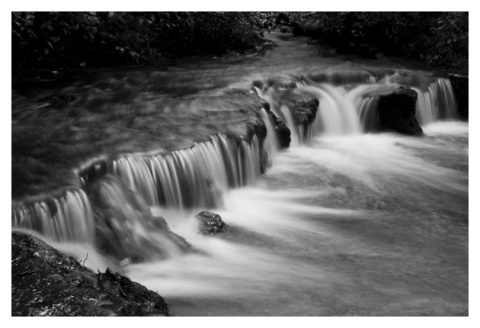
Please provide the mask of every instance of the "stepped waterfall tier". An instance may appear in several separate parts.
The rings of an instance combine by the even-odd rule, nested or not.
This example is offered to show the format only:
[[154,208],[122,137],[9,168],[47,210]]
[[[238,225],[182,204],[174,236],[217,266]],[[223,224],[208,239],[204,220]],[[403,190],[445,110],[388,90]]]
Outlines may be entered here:
[[[184,316],[468,316],[468,122],[461,120],[458,92],[444,73],[359,64],[319,57],[313,48],[303,46],[304,38],[272,33],[271,37],[279,46],[264,56],[235,59],[219,59],[180,64],[173,68],[137,69],[99,73],[82,82],[44,92],[76,95],[65,103],[40,103],[46,96],[14,93],[12,117],[13,154],[12,231],[30,234],[39,240],[34,251],[51,255],[52,250],[37,251],[43,241],[72,258],[70,272],[110,294],[133,303],[126,290],[132,285],[113,270],[166,297],[150,301],[151,313]],[[53,305],[32,300],[33,313],[53,313]],[[33,242],[15,234],[15,248]],[[103,276],[117,283],[108,288],[98,285]],[[286,54],[297,54],[289,63]]]

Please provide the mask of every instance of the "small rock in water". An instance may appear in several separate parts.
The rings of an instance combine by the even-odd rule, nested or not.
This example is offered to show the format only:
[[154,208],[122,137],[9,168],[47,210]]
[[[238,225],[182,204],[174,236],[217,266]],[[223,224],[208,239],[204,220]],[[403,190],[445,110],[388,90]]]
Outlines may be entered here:
[[225,232],[229,227],[222,219],[218,214],[208,211],[202,211],[195,216],[200,222],[200,233],[204,235],[212,235]]

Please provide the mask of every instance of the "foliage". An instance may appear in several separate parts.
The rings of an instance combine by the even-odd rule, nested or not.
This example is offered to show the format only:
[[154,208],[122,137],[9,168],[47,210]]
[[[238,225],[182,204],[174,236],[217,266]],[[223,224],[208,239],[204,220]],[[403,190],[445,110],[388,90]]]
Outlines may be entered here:
[[325,12],[308,14],[301,25],[303,33],[333,45],[341,52],[357,53],[363,55],[372,56],[379,52],[389,55],[399,55],[423,60],[427,64],[439,66],[449,66],[459,68],[465,68],[468,62],[468,12]]
[[239,13],[230,12],[62,12],[13,12],[12,17],[13,68],[27,67],[51,69],[64,66],[76,67],[83,66],[103,66],[138,63],[157,57],[174,57],[205,54],[222,54],[230,50],[243,51],[260,43],[257,32],[265,21],[256,13],[243,12]]

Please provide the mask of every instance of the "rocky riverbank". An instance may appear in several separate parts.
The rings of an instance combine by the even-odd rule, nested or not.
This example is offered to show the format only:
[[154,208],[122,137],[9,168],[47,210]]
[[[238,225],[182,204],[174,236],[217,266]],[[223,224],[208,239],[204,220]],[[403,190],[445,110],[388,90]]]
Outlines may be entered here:
[[84,261],[65,256],[56,250],[33,236],[21,233],[12,233],[12,316],[157,316],[169,316],[168,303],[158,294],[120,274],[108,269],[104,272],[94,272],[84,265]]

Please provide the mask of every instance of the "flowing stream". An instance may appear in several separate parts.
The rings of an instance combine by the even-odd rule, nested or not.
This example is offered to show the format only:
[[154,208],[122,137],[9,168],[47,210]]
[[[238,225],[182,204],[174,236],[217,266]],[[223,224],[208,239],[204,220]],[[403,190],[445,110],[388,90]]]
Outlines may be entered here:
[[[290,109],[277,103],[276,90],[255,88],[257,94],[269,102],[274,113],[285,121],[293,134],[290,148],[279,151],[273,122],[265,110],[260,112],[268,132],[263,146],[269,156],[269,166],[264,175],[260,173],[260,152],[258,140],[234,143],[221,134],[187,149],[174,152],[166,156],[127,156],[114,161],[112,173],[138,195],[154,215],[164,217],[173,232],[185,238],[195,251],[185,254],[161,238],[141,216],[130,207],[119,184],[112,179],[101,188],[105,201],[118,203],[126,220],[116,222],[115,228],[127,247],[142,252],[153,252],[148,245],[159,244],[168,254],[166,259],[152,256],[138,263],[122,262],[122,268],[96,252],[89,239],[93,229],[91,208],[82,191],[70,192],[53,205],[38,201],[32,208],[13,211],[13,225],[19,229],[43,231],[47,242],[65,252],[81,258],[89,251],[88,265],[95,269],[113,267],[166,298],[173,315],[184,316],[297,315],[301,316],[388,315],[466,315],[468,307],[468,123],[457,121],[455,100],[448,79],[437,79],[416,90],[418,95],[417,117],[425,133],[424,137],[411,137],[388,133],[367,133],[375,123],[377,99],[371,95],[372,91],[401,84],[394,74],[380,80],[372,76],[353,83],[297,81],[296,90],[319,99],[318,115],[307,133],[295,125]],[[200,235],[195,214],[208,207],[219,214],[230,227],[227,233],[213,237]]]
[[203,253],[133,265],[127,268],[130,277],[167,297],[174,315],[420,315],[465,314],[467,298],[467,249],[468,185],[467,124],[458,122],[438,122],[425,127],[426,137],[420,139],[389,134],[366,134],[359,136],[318,137],[305,144],[278,154],[271,169],[255,185],[231,191],[224,195],[224,205],[217,211],[232,228],[232,233],[218,239],[198,235],[193,215],[167,215],[160,209],[156,209],[166,217],[173,230],[183,236]]

